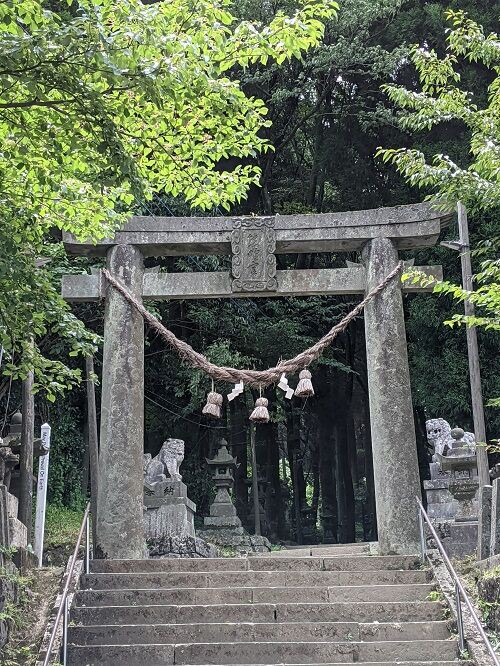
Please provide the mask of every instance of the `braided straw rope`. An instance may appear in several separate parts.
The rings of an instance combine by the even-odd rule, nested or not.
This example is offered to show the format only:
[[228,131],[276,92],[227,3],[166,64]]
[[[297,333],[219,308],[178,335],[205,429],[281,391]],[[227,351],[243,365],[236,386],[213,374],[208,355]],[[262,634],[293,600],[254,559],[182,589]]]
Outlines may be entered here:
[[368,293],[366,297],[325,335],[312,346],[291,359],[281,361],[277,366],[262,371],[218,366],[212,363],[203,355],[196,351],[188,344],[178,338],[144,307],[140,301],[133,295],[106,269],[102,269],[102,273],[106,279],[142,316],[190,366],[200,369],[214,379],[230,383],[237,383],[242,381],[247,385],[252,387],[263,388],[277,382],[283,373],[292,374],[306,367],[320,356],[323,352],[333,341],[364,308],[369,302],[385,289],[387,285],[399,275],[404,265],[401,260],[396,267],[390,272],[378,286]]

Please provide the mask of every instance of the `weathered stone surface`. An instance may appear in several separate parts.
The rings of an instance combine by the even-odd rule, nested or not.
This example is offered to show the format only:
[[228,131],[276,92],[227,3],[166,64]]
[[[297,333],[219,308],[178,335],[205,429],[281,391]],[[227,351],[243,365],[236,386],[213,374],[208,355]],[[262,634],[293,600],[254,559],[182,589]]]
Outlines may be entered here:
[[219,552],[217,548],[200,538],[193,536],[187,536],[183,537],[179,536],[170,537],[164,536],[156,539],[150,539],[148,542],[148,548],[150,557],[155,559],[172,558],[215,558],[219,556]]
[[[142,318],[114,289],[110,289],[106,299],[103,362],[97,529],[97,555],[104,558],[140,558],[144,556],[143,504],[143,480],[141,472],[143,466],[144,398],[144,326]],[[109,250],[107,262],[108,268],[132,293],[141,298],[144,269],[141,251],[130,245],[117,245]]]
[[[280,270],[276,272],[277,287],[275,291],[267,292],[263,291],[239,292],[238,297],[278,297],[297,296],[362,294],[365,288],[366,280],[364,267],[359,264],[349,268]],[[229,272],[205,272],[201,273],[146,273],[144,277],[143,300],[201,299],[210,298],[230,298],[234,295],[231,289],[231,276]],[[104,295],[100,292],[102,285],[99,275],[63,275],[62,294],[65,299],[71,302],[97,301]],[[419,270],[439,280],[443,277],[441,266],[418,266]],[[432,290],[432,286],[421,287],[408,281],[403,286],[403,292],[413,293]]]
[[[440,212],[427,203],[421,203],[368,210],[317,214],[275,216],[276,242],[276,253],[347,251],[361,248],[370,239],[383,237],[392,239],[399,249],[433,246],[436,242],[442,228],[451,216]],[[63,239],[68,252],[76,254],[103,255],[110,246],[116,243],[133,244],[139,246],[145,256],[204,254],[229,254],[234,217],[215,217],[182,218],[153,216],[155,217],[134,217],[116,234],[114,239],[106,239],[96,244],[92,242],[78,242],[71,233],[64,232]]]
[[496,478],[493,482],[492,500],[491,525],[490,556],[499,555],[500,553],[500,478]]
[[493,490],[492,486],[487,485],[480,488],[479,495],[479,515],[478,538],[478,559],[482,560],[490,557],[492,518],[492,496]]
[[[15,604],[18,600],[19,591],[17,583],[13,582],[12,574],[16,574],[17,570],[11,561],[3,562],[2,569],[7,575],[0,575],[0,652],[6,643],[9,637],[10,630],[12,629],[12,621],[1,616],[6,604]],[[10,616],[10,612],[6,615]]]
[[194,513],[197,507],[187,498],[169,498],[166,503],[158,507],[145,508],[144,513],[144,519],[145,537],[148,544],[153,541],[167,537],[195,537],[194,522]]
[[[379,545],[381,554],[418,552],[419,535],[415,503],[415,497],[420,497],[420,482],[416,446],[401,289],[399,283],[395,281],[366,306],[364,315],[367,343],[367,364],[374,476],[377,511]],[[367,291],[377,286],[399,261],[394,244],[387,238],[377,238],[367,243],[363,250],[363,258],[367,272]]]
[[485,623],[488,628],[496,633],[500,632],[500,571],[497,567],[479,578],[478,585],[478,591],[481,598],[484,602],[488,603],[488,613],[485,614]]
[[8,518],[9,528],[9,538],[11,546],[17,548],[27,548],[27,528],[21,521],[16,518]]
[[[452,447],[454,440],[451,434],[451,426],[445,419],[439,418],[426,420],[426,425],[427,439],[434,453],[433,460],[436,461],[436,454],[439,454],[443,455],[448,447]],[[475,448],[475,437],[473,433],[468,432],[464,432],[463,436],[463,440]]]
[[[0,547],[9,548],[10,544],[9,525],[8,520],[9,516],[8,507],[8,502],[7,498],[8,492],[6,487],[4,484],[0,484]],[[2,563],[0,555],[0,566]]]
[[233,230],[231,235],[232,267],[231,271],[233,279],[231,285],[232,292],[276,291],[277,287],[276,272],[276,234],[274,228],[274,217],[266,217],[236,218],[233,223]]
[[169,475],[170,479],[174,481],[182,481],[182,476],[180,473],[180,466],[184,459],[184,441],[180,439],[168,438],[163,444],[157,457],[164,466]]

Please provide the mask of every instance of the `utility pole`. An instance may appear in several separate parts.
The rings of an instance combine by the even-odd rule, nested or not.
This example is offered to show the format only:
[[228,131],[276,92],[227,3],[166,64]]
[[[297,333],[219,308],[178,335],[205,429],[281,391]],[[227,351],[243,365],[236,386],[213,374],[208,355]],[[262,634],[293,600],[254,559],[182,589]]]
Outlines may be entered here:
[[[486,446],[486,434],[478,348],[477,331],[475,326],[466,326],[469,370],[473,419],[475,439],[478,444],[477,453],[478,472],[480,487],[490,484],[488,457]],[[457,205],[458,217],[459,240],[440,243],[444,246],[461,252],[462,285],[465,290],[472,291],[473,287],[467,212],[465,207],[460,201]],[[465,298],[464,305],[465,315],[471,317],[475,316],[475,305]]]

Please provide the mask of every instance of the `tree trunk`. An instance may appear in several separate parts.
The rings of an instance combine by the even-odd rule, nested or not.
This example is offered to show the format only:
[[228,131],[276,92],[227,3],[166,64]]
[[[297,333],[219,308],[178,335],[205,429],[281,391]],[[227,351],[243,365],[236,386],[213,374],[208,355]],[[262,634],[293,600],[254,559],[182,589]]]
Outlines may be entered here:
[[32,515],[33,493],[33,461],[34,439],[34,397],[33,393],[34,375],[33,371],[29,371],[27,378],[22,382],[22,426],[21,441],[20,464],[20,481],[18,519],[27,527],[27,543],[30,544],[32,539]]

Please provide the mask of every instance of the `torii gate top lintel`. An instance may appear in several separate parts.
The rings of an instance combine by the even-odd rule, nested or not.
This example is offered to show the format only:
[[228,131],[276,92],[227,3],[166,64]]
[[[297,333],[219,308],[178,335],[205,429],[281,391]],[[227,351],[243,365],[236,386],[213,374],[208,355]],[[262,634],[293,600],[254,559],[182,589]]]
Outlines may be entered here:
[[269,227],[275,231],[275,254],[361,250],[368,240],[380,237],[390,238],[398,250],[422,248],[435,245],[442,228],[450,220],[451,214],[437,211],[428,202],[375,209],[334,213],[235,217],[181,217],[135,216],[111,239],[105,239],[97,243],[77,241],[72,234],[64,232],[63,238],[66,249],[70,254],[104,256],[112,245],[123,244],[136,245],[144,256],[231,254],[232,232],[239,226]]

